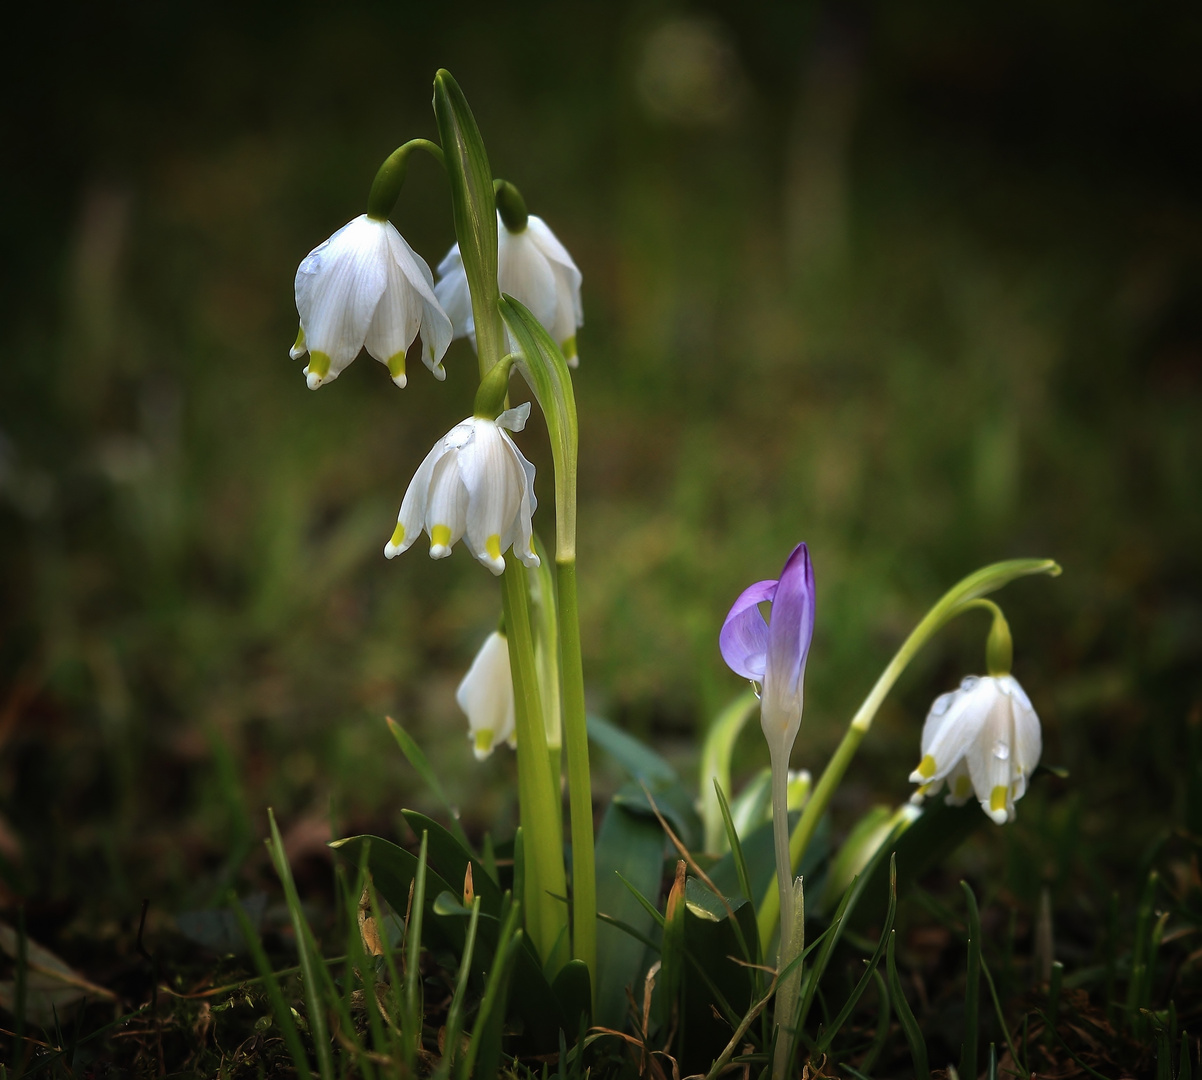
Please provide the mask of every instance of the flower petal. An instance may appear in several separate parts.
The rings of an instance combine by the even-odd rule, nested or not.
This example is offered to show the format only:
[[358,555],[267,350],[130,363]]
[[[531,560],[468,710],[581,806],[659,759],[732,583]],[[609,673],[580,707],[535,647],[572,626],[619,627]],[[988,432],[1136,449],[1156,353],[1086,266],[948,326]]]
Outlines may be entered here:
[[752,584],[738,597],[724,620],[719,639],[720,651],[728,667],[737,674],[752,681],[762,682],[765,675],[768,647],[768,625],[757,607],[760,603],[773,600],[779,583],[773,579]]
[[318,375],[316,385],[333,380],[355,357],[362,347],[375,310],[387,284],[387,235],[380,224],[363,215],[350,222],[311,252],[300,264],[295,279],[296,302],[310,357],[320,354],[328,358],[328,372]]
[[503,634],[494,630],[485,641],[457,689],[456,701],[467,716],[475,755],[480,760],[486,758],[499,741],[515,742],[515,704],[507,640]]
[[469,287],[459,248],[456,243],[437,267],[439,281],[434,287],[435,296],[452,323],[455,340],[474,333],[474,324]]
[[[390,256],[386,260],[387,283],[367,332],[364,345],[369,354],[388,367],[400,385],[404,385],[404,355],[417,334],[422,319],[423,297],[411,282],[407,267],[397,257],[398,253],[408,249],[408,245],[391,224],[387,223]],[[394,371],[399,356],[399,373]]]
[[550,332],[555,320],[557,299],[556,280],[551,263],[534,242],[527,229],[515,234],[499,223],[498,270],[498,281],[501,292],[512,296],[526,306],[544,327]]
[[[469,498],[461,473],[463,448],[453,447],[436,463],[432,473],[428,498],[425,509],[425,526],[431,541],[430,556],[436,559],[448,556],[465,531]],[[449,435],[443,442],[451,440]]]
[[425,509],[429,494],[430,483],[436,463],[448,452],[443,440],[439,440],[420,465],[409,485],[403,498],[393,535],[384,550],[385,556],[390,559],[408,549],[421,533],[425,520]]
[[910,775],[911,782],[926,784],[946,778],[963,758],[982,730],[996,693],[992,679],[969,676],[963,680],[959,689],[936,699],[924,725],[921,762]]
[[800,698],[805,667],[814,627],[814,603],[815,587],[813,569],[806,543],[796,546],[785,564],[771,608],[768,639],[769,648],[764,693],[782,699]]
[[475,418],[475,438],[459,452],[461,474],[468,493],[466,532],[474,557],[498,576],[504,571],[503,542],[510,534],[512,526],[520,511],[526,476],[512,442],[492,420]]

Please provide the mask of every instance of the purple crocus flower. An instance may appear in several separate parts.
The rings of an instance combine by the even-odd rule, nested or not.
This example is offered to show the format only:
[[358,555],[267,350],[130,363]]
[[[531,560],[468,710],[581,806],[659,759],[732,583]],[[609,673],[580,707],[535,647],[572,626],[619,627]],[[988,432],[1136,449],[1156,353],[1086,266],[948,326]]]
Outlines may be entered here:
[[[783,752],[785,766],[802,717],[804,672],[814,627],[814,574],[806,543],[801,543],[793,550],[778,580],[761,581],[749,587],[739,596],[725,619],[720,635],[720,647],[723,658],[733,672],[761,685],[761,724],[774,761]],[[763,601],[771,604],[770,621],[765,620],[758,607]]]

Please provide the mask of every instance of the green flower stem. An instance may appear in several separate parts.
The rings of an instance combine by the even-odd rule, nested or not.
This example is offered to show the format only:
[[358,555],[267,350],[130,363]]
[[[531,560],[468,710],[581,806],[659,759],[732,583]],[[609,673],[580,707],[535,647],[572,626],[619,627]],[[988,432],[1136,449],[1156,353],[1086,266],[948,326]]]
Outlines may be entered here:
[[[795,872],[820,820],[851,761],[889,691],[913,658],[929,639],[953,618],[967,610],[981,605],[980,598],[1019,577],[1044,573],[1057,577],[1062,570],[1055,561],[1046,559],[1021,559],[992,564],[969,575],[952,587],[928,612],[903,643],[853,717],[843,738],[825,769],[790,838],[790,861]],[[757,922],[762,948],[767,948],[780,916],[780,899],[774,882],[764,897],[757,914]]]
[[567,892],[562,850],[562,833],[556,806],[559,788],[552,777],[536,671],[534,647],[527,603],[528,587],[525,569],[516,558],[510,558],[503,576],[503,600],[514,688],[517,741],[519,798],[526,868],[524,898],[528,932],[548,969],[558,971],[567,958],[567,910],[562,899]]
[[420,149],[426,151],[445,168],[445,158],[442,150],[437,144],[425,139],[413,139],[398,148],[386,159],[377,172],[368,197],[367,214],[373,219],[383,221],[388,219],[395,208],[406,176],[409,157],[414,150]]
[[575,558],[557,561],[557,570],[563,694],[563,717],[567,759],[573,875],[573,956],[587,965],[591,981],[595,979],[596,953],[596,894],[592,799],[577,596]]

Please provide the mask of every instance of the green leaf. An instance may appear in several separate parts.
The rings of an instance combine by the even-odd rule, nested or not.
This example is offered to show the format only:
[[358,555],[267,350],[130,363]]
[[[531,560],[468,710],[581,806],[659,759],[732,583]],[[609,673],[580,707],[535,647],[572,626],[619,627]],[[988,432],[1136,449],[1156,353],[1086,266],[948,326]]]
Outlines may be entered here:
[[654,814],[643,785],[647,788],[657,808],[688,849],[694,849],[701,840],[701,820],[696,811],[693,798],[673,768],[662,757],[639,741],[600,717],[590,716],[587,721],[590,740],[609,753],[632,774],[636,783],[625,785],[614,797],[614,801],[637,813]]
[[[611,804],[604,817],[598,837],[596,849],[598,911],[627,925],[645,937],[655,940],[654,921],[624,884],[623,879],[654,903],[658,900],[663,864],[664,835],[656,820],[622,806]],[[644,944],[603,920],[598,926],[598,950],[594,1023],[621,1030],[626,1014],[625,987],[640,985],[644,973]]]
[[887,936],[886,963],[891,1003],[902,1027],[911,1053],[916,1080],[930,1080],[927,1049],[922,1032],[905,997],[895,963],[895,948],[896,930],[891,930]]
[[556,976],[552,985],[552,989],[565,1025],[565,1033],[570,1040],[579,1032],[582,1020],[586,1025],[591,1014],[591,993],[589,972],[586,964],[578,960],[573,960],[566,963]]
[[437,776],[417,742],[409,735],[401,725],[390,717],[386,717],[386,722],[401,751],[445,809],[451,823],[450,829],[460,844],[470,853],[474,853],[471,845],[458,820],[456,813]]
[[635,738],[599,716],[588,716],[588,732],[590,740],[613,756],[634,778],[645,781],[652,788],[680,782],[677,773],[664,758]]
[[458,84],[448,71],[440,69],[435,76],[433,105],[451,189],[454,225],[472,300],[478,351],[482,364],[486,369],[502,357],[503,336],[497,306],[499,291],[497,283],[498,239],[492,177],[486,149],[466,98]]
[[482,900],[482,913],[499,916],[502,900],[501,890],[488,874],[485,865],[478,859],[443,826],[417,811],[404,809],[402,815],[418,838],[424,830],[429,836],[429,864],[446,881],[459,884],[457,895],[462,897],[467,865],[472,865],[473,890]]
[[556,559],[560,562],[574,561],[576,536],[576,490],[578,443],[578,425],[574,393],[569,369],[558,345],[529,310],[513,297],[505,296],[500,301],[499,312],[519,352],[517,366],[533,391],[546,420],[554,465],[556,520]]
[[752,690],[747,690],[727,706],[717,717],[707,733],[702,750],[699,783],[705,850],[714,854],[724,853],[726,836],[722,812],[714,788],[715,780],[725,792],[731,789],[731,759],[737,738],[755,711],[757,700]]
[[727,1023],[737,1024],[755,1000],[756,971],[739,963],[735,958],[743,959],[745,946],[755,948],[757,937],[754,906],[741,898],[730,901],[734,914],[733,921],[721,900],[699,881],[689,877],[686,887],[686,916],[684,930],[684,948],[692,969],[683,981],[677,1045],[682,1075],[704,1073],[727,1044],[731,1034],[727,1024],[715,1022],[714,1009],[718,1005]]
[[[403,917],[409,905],[410,886],[417,879],[418,859],[409,851],[379,837],[361,835],[331,842],[329,846],[353,866],[358,866],[364,846],[369,846],[367,863],[376,890],[399,916]],[[458,955],[463,949],[465,929],[460,920],[438,919],[435,924],[448,938],[448,943]],[[426,868],[426,893],[431,899],[444,891],[453,896],[462,896],[462,887],[456,890],[431,868]]]
[[727,843],[737,874],[741,893],[748,900],[754,902],[754,893],[752,892],[748,868],[740,839],[736,830],[726,798],[717,777],[714,777],[713,785],[727,838]]

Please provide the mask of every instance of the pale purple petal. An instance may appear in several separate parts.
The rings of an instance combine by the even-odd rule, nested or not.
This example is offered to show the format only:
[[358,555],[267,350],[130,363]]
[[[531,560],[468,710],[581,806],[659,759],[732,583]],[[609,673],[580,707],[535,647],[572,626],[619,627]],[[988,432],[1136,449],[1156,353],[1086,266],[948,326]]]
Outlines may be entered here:
[[765,675],[769,638],[768,626],[758,608],[759,603],[772,600],[776,594],[778,582],[768,579],[752,585],[740,595],[728,613],[720,633],[720,650],[725,661],[732,671],[750,680],[762,682]]
[[795,548],[785,565],[773,600],[768,631],[767,679],[775,685],[765,687],[765,694],[778,699],[799,699],[806,661],[814,629],[814,601],[815,587],[813,569],[806,544],[802,543]]

